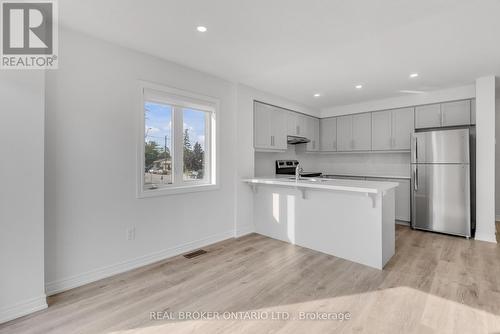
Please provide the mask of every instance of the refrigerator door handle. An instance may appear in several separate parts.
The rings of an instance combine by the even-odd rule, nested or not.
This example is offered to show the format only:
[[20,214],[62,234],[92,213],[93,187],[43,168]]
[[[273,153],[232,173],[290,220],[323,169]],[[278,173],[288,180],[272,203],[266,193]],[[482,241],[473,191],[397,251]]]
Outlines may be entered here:
[[416,136],[415,139],[415,163],[418,163],[418,140]]
[[414,190],[415,192],[418,191],[418,167],[416,164],[414,167]]

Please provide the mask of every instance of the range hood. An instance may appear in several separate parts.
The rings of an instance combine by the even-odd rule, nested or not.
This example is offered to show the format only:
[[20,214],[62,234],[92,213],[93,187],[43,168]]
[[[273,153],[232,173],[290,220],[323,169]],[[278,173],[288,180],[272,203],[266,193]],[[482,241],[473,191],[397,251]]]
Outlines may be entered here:
[[307,143],[311,141],[307,138],[298,136],[289,136],[291,135],[287,136],[287,143],[293,145],[305,143]]

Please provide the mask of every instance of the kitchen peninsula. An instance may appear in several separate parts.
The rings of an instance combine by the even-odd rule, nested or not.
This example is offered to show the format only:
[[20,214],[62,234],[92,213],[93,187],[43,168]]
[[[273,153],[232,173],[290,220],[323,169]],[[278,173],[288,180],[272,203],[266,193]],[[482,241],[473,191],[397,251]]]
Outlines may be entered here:
[[302,178],[298,180],[294,178],[254,178],[245,180],[254,190],[254,222],[257,233],[273,238],[339,257],[381,270],[393,255],[395,250],[395,202],[394,191],[399,183],[356,180],[335,180],[316,178]]

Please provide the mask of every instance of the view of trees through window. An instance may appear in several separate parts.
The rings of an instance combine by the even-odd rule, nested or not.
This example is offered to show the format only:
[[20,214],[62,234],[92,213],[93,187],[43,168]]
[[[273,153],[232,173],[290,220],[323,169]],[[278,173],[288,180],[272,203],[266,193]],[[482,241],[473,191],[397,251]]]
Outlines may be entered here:
[[[178,109],[169,105],[152,102],[145,102],[144,106],[145,126],[144,159],[144,190],[152,190],[181,181],[175,181],[174,160],[182,157],[177,153],[173,155],[173,138],[182,130],[183,140],[182,161],[183,159],[182,180],[186,182],[204,180],[207,176],[205,171],[206,164],[205,149],[206,127],[209,113],[192,109]],[[183,123],[183,129],[175,129],[172,124],[173,117],[182,117]]]
[[207,112],[188,109],[184,109],[183,112],[184,147],[183,151],[184,169],[183,177],[185,181],[194,180],[200,180],[204,179],[205,155],[204,149],[205,147],[205,133]]

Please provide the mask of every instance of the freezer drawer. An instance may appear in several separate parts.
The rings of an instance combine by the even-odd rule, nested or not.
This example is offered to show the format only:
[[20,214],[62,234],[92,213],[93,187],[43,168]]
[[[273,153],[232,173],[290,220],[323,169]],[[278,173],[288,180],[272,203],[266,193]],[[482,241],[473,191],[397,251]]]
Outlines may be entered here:
[[450,129],[446,130],[442,130],[419,132],[412,134],[412,155],[411,157],[412,163],[417,163],[421,164],[426,163],[469,163],[469,129]]
[[419,229],[434,231],[469,237],[471,236],[470,209],[470,166],[466,164],[412,164],[412,227]]

